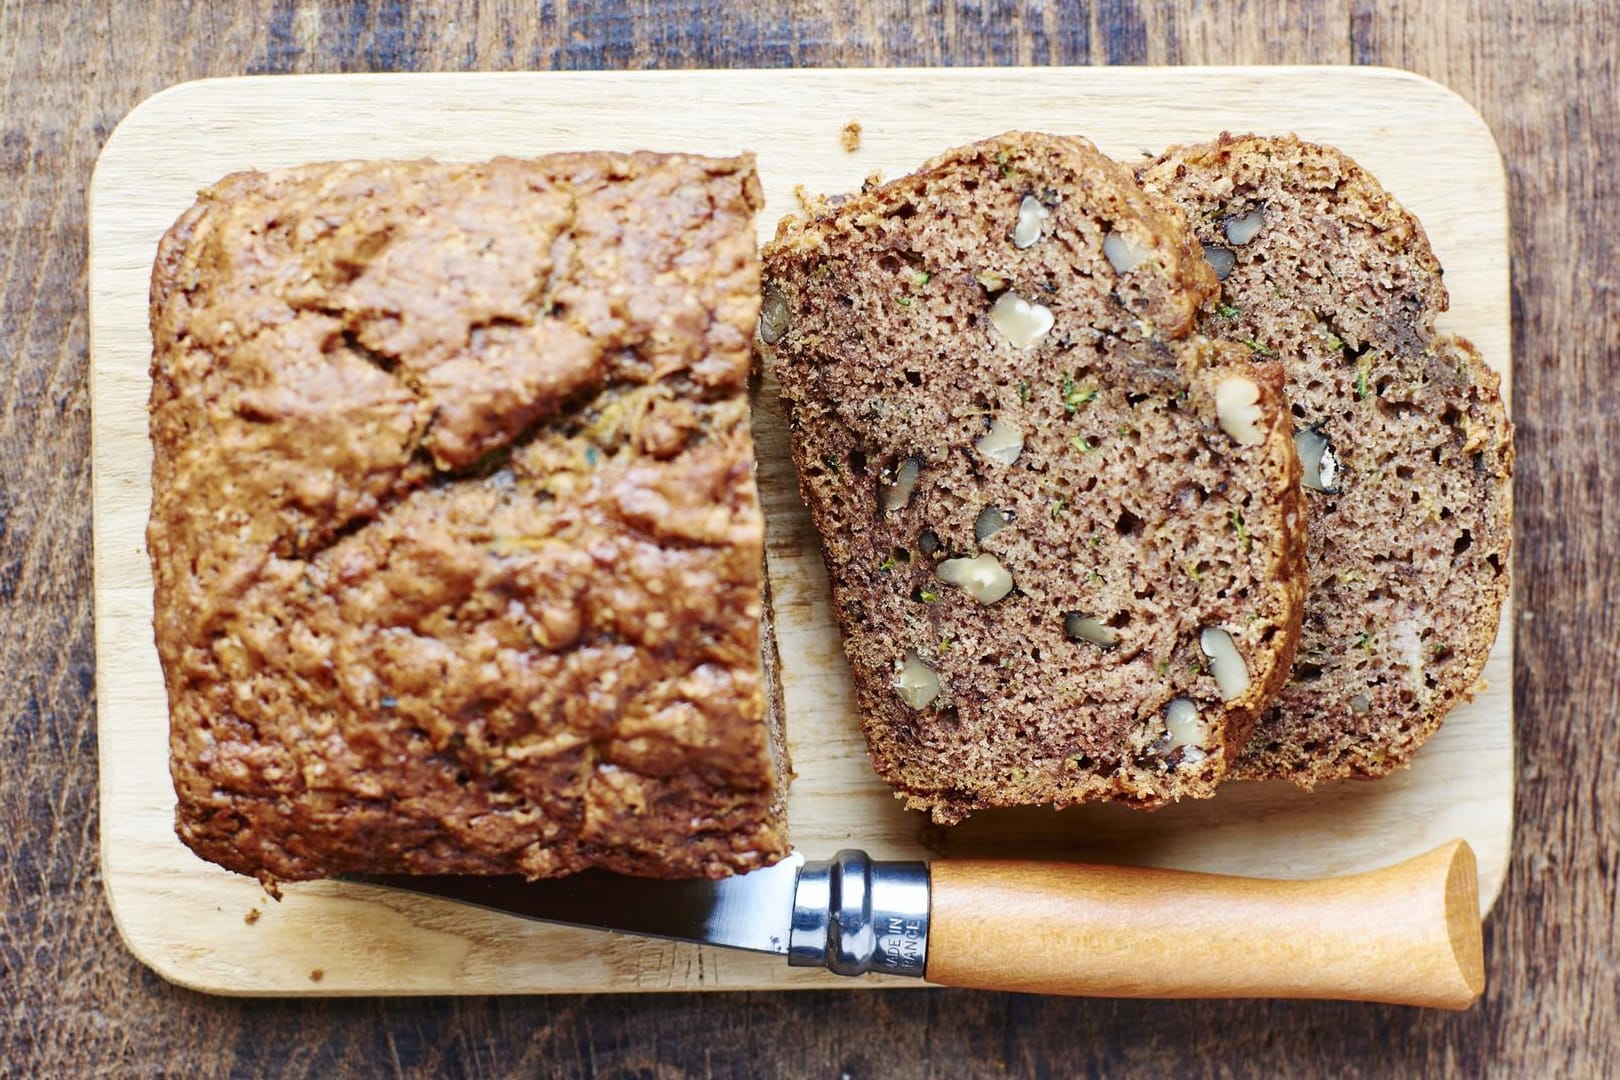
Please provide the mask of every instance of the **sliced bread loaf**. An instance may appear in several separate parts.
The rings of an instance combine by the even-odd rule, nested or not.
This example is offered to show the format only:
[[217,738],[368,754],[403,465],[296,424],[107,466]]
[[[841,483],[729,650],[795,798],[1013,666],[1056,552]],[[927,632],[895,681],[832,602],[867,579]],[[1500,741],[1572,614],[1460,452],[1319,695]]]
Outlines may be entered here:
[[856,196],[807,220],[788,220],[766,250],[762,350],[780,380],[802,491],[819,530],[874,767],[908,803],[946,824],[984,807],[1112,799],[1145,805],[1212,794],[1265,703],[1287,677],[1303,599],[1303,504],[1281,370],[1250,365],[1246,350],[1187,336],[1197,307],[1217,284],[1174,208],[1143,195],[1128,172],[1080,139],[1013,133],[946,153],[912,175]]
[[1466,341],[1436,334],[1435,318],[1449,303],[1438,264],[1420,224],[1369,174],[1340,152],[1291,137],[1224,136],[1214,143],[1172,149],[1139,170],[1148,191],[1174,199],[1185,209],[1223,286],[1200,315],[1204,330],[1248,342],[1257,359],[1279,358],[1285,365],[1308,492],[1310,585],[1304,630],[1292,678],[1236,766],[1235,774],[1252,778],[1286,777],[1305,787],[1340,776],[1380,776],[1406,763],[1454,705],[1472,693],[1494,640],[1507,589],[1511,530],[1511,435],[1496,376]]
[[786,763],[766,703],[760,632],[764,527],[755,490],[746,394],[760,281],[753,218],[761,199],[752,160],[652,154],[585,153],[483,163],[347,162],[235,175],[206,190],[161,242],[151,284],[153,501],[147,536],[153,570],[156,643],[168,689],[177,832],[196,854],[268,885],[353,872],[561,875],[593,866],[651,877],[718,877],[767,865],[786,855]]

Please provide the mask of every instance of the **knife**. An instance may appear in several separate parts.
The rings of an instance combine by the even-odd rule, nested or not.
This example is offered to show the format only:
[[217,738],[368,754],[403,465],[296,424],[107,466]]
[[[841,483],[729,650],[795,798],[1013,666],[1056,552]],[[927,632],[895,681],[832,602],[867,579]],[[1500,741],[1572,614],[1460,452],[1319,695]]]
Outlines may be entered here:
[[1388,868],[1337,878],[1308,881],[1264,880],[1151,868],[1001,860],[879,861],[849,849],[826,861],[807,861],[796,853],[767,868],[716,881],[659,881],[588,871],[570,877],[529,882],[517,877],[356,875],[345,880],[436,896],[543,921],[783,955],[791,967],[822,967],[850,977],[872,972],[917,977],[948,986],[1066,995],[1186,998],[1326,998],[1465,1009],[1485,988],[1475,858],[1461,840]]

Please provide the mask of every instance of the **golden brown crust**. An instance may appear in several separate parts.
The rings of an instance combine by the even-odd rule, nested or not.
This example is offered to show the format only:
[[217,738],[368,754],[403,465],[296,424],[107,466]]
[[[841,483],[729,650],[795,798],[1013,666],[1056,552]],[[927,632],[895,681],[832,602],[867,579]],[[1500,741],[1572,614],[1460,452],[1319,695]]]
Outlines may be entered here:
[[788,849],[764,715],[759,629],[763,538],[745,396],[759,281],[751,218],[762,202],[751,161],[642,154],[583,154],[469,165],[352,162],[232,176],[204,193],[161,242],[152,287],[154,495],[148,538],[154,569],[157,641],[169,694],[179,835],[203,857],[270,882],[353,871],[564,874],[590,865],[650,876],[716,876],[773,862]]
[[[1214,278],[1174,212],[1141,195],[1128,173],[1081,140],[1014,133],[942,155],[916,174],[847,200],[814,219],[786,223],[766,250],[765,351],[780,379],[802,491],[819,529],[874,767],[912,805],[947,823],[983,807],[1111,799],[1142,805],[1212,794],[1270,691],[1285,677],[1298,628],[1304,522],[1281,370],[1253,368],[1244,349],[1184,336]],[[939,576],[944,560],[989,555],[1012,575],[1013,591],[987,605]],[[1205,625],[1229,631],[1252,676],[1247,691],[1224,702],[1199,643]],[[1231,376],[1254,383],[1258,444],[1240,445],[1220,427],[1216,389]],[[1053,328],[1031,348],[1016,347],[988,314],[1007,295],[1048,306]],[[915,708],[896,692],[909,654],[939,678],[939,695]],[[1195,745],[1173,743],[1164,712],[1178,697],[1195,703],[1207,728]],[[990,459],[979,445],[995,423],[1017,429],[1024,446],[1012,462]],[[1026,196],[1045,212],[1040,240],[1020,246],[1012,235]],[[1106,624],[1119,638],[1111,649],[1076,637],[1068,628],[1084,616]],[[1117,271],[1107,253],[1109,235],[1128,236],[1137,263]],[[917,473],[914,493],[883,505],[910,462]],[[995,535],[981,536],[980,515],[989,506],[1009,520]]]
[[1403,766],[1478,681],[1491,648],[1507,591],[1511,529],[1512,432],[1494,375],[1468,342],[1435,333],[1435,317],[1448,306],[1440,268],[1418,220],[1344,153],[1294,138],[1225,135],[1211,144],[1173,148],[1140,170],[1145,187],[1179,201],[1214,256],[1230,264],[1220,295],[1209,302],[1200,321],[1207,332],[1229,334],[1283,360],[1298,426],[1336,455],[1334,483],[1308,494],[1310,591],[1294,677],[1263,719],[1233,774],[1248,778],[1285,777],[1303,786],[1346,776],[1376,777]]

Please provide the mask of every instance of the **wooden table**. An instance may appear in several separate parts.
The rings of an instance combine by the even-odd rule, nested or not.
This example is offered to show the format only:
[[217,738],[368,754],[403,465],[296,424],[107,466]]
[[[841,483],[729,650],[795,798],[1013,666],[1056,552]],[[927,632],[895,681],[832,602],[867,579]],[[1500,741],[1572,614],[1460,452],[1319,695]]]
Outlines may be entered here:
[[[1462,0],[1408,6],[1370,0],[1229,5],[1197,0],[1151,5],[1109,0],[1076,12],[948,3],[939,22],[912,21],[901,3],[872,3],[849,17],[810,2],[729,12],[718,2],[536,5],[509,0],[301,2],[130,3],[0,0],[0,603],[9,629],[0,639],[0,1075],[221,1074],[917,1076],[1460,1072],[1613,1075],[1620,1071],[1620,934],[1614,904],[1620,865],[1620,744],[1613,727],[1620,710],[1620,565],[1606,557],[1620,531],[1620,245],[1615,224],[1620,185],[1606,155],[1620,126],[1620,6],[1582,1],[1502,3],[1483,15]],[[1486,928],[1491,987],[1483,1004],[1462,1015],[1332,1004],[1084,1001],[951,991],[424,1000],[245,1001],[209,998],[167,986],[124,951],[102,898],[97,869],[96,755],[91,626],[84,193],[97,152],[117,121],[144,96],[185,79],[247,72],[1054,63],[1357,63],[1402,66],[1445,82],[1479,107],[1504,148],[1514,214],[1513,296],[1519,519],[1516,701],[1520,767],[1516,848],[1506,889]]]

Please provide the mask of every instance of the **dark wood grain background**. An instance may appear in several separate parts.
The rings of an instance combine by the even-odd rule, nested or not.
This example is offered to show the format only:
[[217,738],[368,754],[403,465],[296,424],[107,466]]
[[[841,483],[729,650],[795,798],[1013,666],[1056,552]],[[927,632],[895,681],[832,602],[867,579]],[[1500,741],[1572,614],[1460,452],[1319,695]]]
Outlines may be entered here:
[[[241,1075],[875,1076],[1369,1074],[1620,1075],[1620,936],[1615,905],[1620,854],[1620,564],[1612,557],[1620,532],[1620,5],[1613,0],[1240,2],[1104,0],[1059,8],[1005,3],[879,2],[848,11],[816,0],[780,3],[451,0],[413,5],[394,0],[198,0],[191,2],[0,0],[0,684],[0,1075]],[[1466,1015],[1334,1004],[1083,1001],[957,991],[575,997],[451,1000],[240,1001],[208,998],[166,985],[122,949],[98,881],[85,288],[85,190],[97,153],[112,128],[140,99],[173,83],[211,75],[323,71],[969,64],[1200,64],[1205,63],[1356,63],[1406,67],[1448,84],[1481,110],[1504,149],[1514,213],[1512,291],[1519,460],[1517,582],[1519,769],[1516,847],[1507,888],[1487,926],[1488,997]]]

